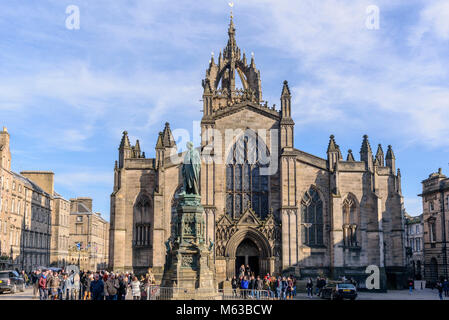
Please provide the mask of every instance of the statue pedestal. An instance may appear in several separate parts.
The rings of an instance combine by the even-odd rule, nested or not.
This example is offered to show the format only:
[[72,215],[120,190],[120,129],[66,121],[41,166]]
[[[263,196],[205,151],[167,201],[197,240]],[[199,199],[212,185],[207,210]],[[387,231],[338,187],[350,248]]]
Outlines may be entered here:
[[203,216],[203,208],[200,202],[200,196],[196,195],[187,194],[181,196],[180,202],[177,209],[177,218],[175,231],[176,237],[172,243],[171,250],[167,253],[167,257],[162,284],[163,287],[174,288],[171,290],[173,299],[214,299],[217,295],[217,288],[214,277],[213,267],[210,263],[210,249],[205,242],[205,224]]

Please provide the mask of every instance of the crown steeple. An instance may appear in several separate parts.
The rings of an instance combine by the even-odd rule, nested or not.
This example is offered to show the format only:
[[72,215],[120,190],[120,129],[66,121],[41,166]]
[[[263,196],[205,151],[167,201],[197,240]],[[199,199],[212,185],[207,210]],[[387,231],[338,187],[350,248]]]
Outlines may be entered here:
[[[234,17],[232,12],[228,29],[228,41],[222,53],[220,50],[217,65],[212,57],[206,72],[206,78],[201,82],[204,90],[203,97],[203,108],[204,116],[210,116],[215,112],[221,109],[246,101],[259,104],[262,102],[262,93],[261,86],[260,71],[256,68],[254,56],[252,56],[250,64],[248,66],[246,54],[241,52],[236,40],[236,28],[234,22]],[[241,88],[237,87],[236,77],[240,78]]]

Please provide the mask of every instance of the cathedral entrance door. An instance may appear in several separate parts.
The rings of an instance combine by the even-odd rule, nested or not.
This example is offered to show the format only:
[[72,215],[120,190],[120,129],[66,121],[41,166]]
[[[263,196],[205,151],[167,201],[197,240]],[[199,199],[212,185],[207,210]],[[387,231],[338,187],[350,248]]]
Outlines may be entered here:
[[236,253],[235,266],[236,274],[238,277],[240,265],[245,265],[245,268],[248,264],[252,272],[254,272],[255,276],[259,275],[259,259],[260,253],[258,247],[254,243],[254,242],[249,239],[244,239],[240,244],[237,249]]

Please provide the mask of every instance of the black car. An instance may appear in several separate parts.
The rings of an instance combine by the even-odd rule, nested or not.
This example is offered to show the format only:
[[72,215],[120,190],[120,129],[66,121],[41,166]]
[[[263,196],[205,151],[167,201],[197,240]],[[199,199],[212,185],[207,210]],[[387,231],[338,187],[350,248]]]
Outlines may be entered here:
[[321,298],[325,299],[340,300],[346,299],[355,300],[357,296],[357,290],[355,286],[353,284],[349,283],[330,283],[323,288],[321,292]]
[[2,293],[6,291],[8,291],[14,294],[18,291],[23,292],[25,289],[25,284],[24,280],[16,271],[12,270],[7,270],[3,271],[0,271],[0,293]]

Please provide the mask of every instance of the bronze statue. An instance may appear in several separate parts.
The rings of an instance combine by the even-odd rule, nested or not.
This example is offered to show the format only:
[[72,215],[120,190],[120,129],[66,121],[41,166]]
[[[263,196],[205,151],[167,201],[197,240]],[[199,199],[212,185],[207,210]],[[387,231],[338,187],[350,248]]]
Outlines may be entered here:
[[187,146],[188,150],[184,158],[184,162],[182,166],[182,174],[183,178],[184,190],[185,194],[189,194],[200,195],[199,189],[200,179],[200,174],[201,162],[199,152],[193,148],[193,143],[188,141]]

